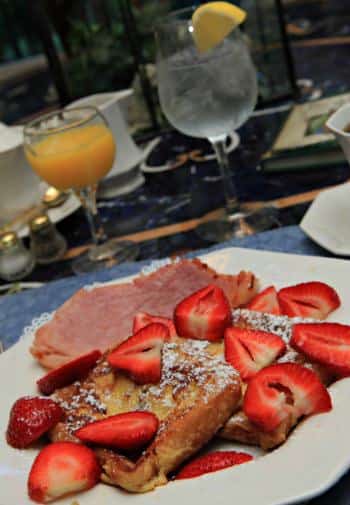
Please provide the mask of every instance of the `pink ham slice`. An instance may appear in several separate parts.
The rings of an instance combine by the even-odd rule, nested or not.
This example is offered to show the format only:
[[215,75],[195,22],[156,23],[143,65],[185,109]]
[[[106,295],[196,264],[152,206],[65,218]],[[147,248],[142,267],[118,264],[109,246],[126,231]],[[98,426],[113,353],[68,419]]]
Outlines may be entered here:
[[199,260],[182,260],[161,268],[152,274],[140,276],[132,282],[99,287],[92,290],[81,289],[63,304],[56,312],[52,320],[37,330],[31,351],[34,357],[46,368],[55,368],[78,356],[97,348],[103,351],[116,346],[131,335],[133,319],[138,310],[161,316],[172,317],[176,304],[193,292],[213,282],[224,290],[233,308],[246,304],[257,292],[257,280],[252,273],[243,271],[236,275],[220,275]]

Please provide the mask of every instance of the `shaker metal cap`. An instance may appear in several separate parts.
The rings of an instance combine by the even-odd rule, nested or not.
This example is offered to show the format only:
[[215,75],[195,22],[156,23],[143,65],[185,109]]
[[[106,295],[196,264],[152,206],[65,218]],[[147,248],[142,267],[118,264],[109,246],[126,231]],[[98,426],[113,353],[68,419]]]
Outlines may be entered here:
[[50,186],[46,191],[42,198],[43,203],[49,208],[54,207],[60,206],[62,204],[66,201],[68,197],[68,193],[66,192],[61,191],[57,189],[52,186]]
[[35,232],[42,229],[48,227],[46,226],[50,226],[51,222],[46,214],[43,214],[38,216],[31,220],[30,225],[30,227],[31,231]]
[[1,235],[0,236],[0,250],[7,249],[12,247],[18,243],[18,238],[16,233],[14,232],[7,232]]

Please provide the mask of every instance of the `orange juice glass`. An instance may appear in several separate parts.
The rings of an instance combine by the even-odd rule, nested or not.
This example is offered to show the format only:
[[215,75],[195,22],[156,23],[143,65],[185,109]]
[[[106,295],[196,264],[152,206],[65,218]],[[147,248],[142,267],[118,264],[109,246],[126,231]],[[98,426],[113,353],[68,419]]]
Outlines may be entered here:
[[99,111],[93,107],[83,107],[60,110],[38,118],[26,126],[24,130],[24,143],[26,156],[33,170],[50,185],[62,190],[72,189],[79,197],[86,213],[90,227],[94,245],[89,250],[88,254],[78,258],[73,264],[73,270],[77,273],[91,272],[127,260],[134,259],[137,254],[137,246],[133,243],[114,240],[107,240],[96,206],[96,194],[98,181],[104,177],[112,168],[116,152],[116,143],[105,119]]
[[79,189],[95,184],[107,174],[112,167],[116,150],[113,136],[108,127],[102,124],[96,124],[78,127],[70,131],[65,131],[51,135],[40,141],[35,145],[35,149],[26,148],[27,158],[33,169],[39,176],[58,189],[63,190],[72,188]]

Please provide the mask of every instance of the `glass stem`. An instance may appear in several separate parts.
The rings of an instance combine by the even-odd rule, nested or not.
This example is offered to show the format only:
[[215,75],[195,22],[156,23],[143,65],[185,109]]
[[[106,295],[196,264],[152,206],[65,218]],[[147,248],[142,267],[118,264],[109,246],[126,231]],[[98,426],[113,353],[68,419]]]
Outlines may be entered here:
[[225,202],[225,209],[228,216],[236,213],[240,211],[240,206],[238,201],[236,188],[231,174],[229,163],[228,155],[226,150],[225,139],[213,140],[211,138],[211,142],[216,155],[222,180],[224,190]]
[[102,224],[100,216],[97,209],[96,201],[96,197],[97,185],[93,185],[86,188],[79,189],[75,190],[75,192],[79,198],[84,209],[88,222],[93,242],[95,246],[101,245],[106,241],[107,237]]

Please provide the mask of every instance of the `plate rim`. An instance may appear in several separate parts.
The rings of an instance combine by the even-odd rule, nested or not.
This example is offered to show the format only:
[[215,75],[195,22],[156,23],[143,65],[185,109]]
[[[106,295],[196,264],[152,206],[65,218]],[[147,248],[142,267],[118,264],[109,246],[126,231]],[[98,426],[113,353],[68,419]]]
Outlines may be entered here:
[[[262,505],[285,505],[318,496],[326,491],[342,477],[346,473],[350,466],[350,453],[347,457],[346,462],[342,459],[338,465],[331,467],[327,473],[328,478],[319,483],[314,485],[312,489],[304,490],[295,490],[293,495],[277,498],[271,496],[271,500],[267,502],[263,500]],[[283,257],[288,261],[293,259],[298,260],[302,263],[305,258],[309,262],[317,261],[321,264],[333,265],[339,264],[340,269],[348,265],[347,260],[274,252],[229,247],[227,248],[214,251],[198,256],[201,260],[214,262],[227,255],[236,254],[243,252],[249,256],[271,257],[272,262],[279,257]],[[216,496],[212,488],[219,489],[215,482],[216,481],[226,486],[229,472],[240,474],[239,467],[231,469],[202,477],[201,479],[195,479],[188,482],[188,486],[183,486],[186,495],[188,494],[187,487],[191,490],[193,486],[197,489],[203,489],[207,493],[207,497],[211,500]],[[153,501],[166,499],[169,505],[177,503],[179,496],[184,496],[183,491],[178,497],[175,489],[180,489],[180,483],[173,483],[162,488],[158,488],[159,493],[155,492],[144,495],[130,495],[133,500],[142,503],[143,501],[142,497],[146,497],[152,495]],[[274,454],[284,453],[288,448],[294,444],[288,442],[277,450],[264,456],[262,459],[258,459],[252,464],[248,473],[254,473],[253,468],[263,465],[264,468],[270,464],[262,464],[269,457],[269,462],[274,459]],[[331,394],[337,399],[337,390],[341,392],[344,388],[347,393],[350,391],[350,379],[345,379],[334,384],[330,387]],[[0,363],[5,357],[14,353],[23,346],[28,347],[28,342],[21,338],[0,356]],[[98,285],[113,284],[127,282],[139,276],[141,272],[135,274],[101,283]],[[300,423],[304,425],[299,427],[290,438],[296,439],[294,435],[301,432],[305,426],[310,424],[310,422],[317,426],[317,422],[322,416],[314,416],[308,419],[308,423]],[[224,498],[233,498],[229,493],[214,503],[223,504],[230,503]],[[83,504],[85,503],[84,495],[80,495],[76,498]],[[256,274],[262,277],[266,277],[266,273],[261,273],[257,270]],[[217,265],[216,265],[217,271],[225,271]],[[165,491],[172,488],[175,492],[171,493]],[[72,498],[68,498],[67,504],[72,502]],[[207,499],[203,499],[203,504],[208,503]],[[12,505],[12,503],[5,503],[1,505]],[[67,502],[63,499],[62,504],[63,505]],[[260,505],[257,501],[253,505]],[[175,494],[175,501],[172,499]],[[149,503],[146,498],[145,503]],[[243,504],[248,505],[248,501]],[[264,280],[268,281],[268,277]],[[249,265],[249,258],[247,262]]]

